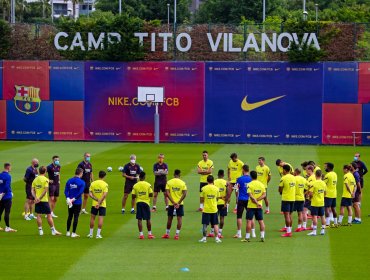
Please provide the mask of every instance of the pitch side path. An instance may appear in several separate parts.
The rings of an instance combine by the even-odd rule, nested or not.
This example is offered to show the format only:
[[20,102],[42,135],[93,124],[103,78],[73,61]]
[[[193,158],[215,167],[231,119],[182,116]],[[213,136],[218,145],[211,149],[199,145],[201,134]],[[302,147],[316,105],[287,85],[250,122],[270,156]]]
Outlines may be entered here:
[[[11,225],[18,233],[0,232],[0,250],[2,258],[0,264],[1,278],[8,279],[172,279],[243,279],[251,277],[261,279],[367,279],[370,272],[368,264],[369,257],[370,215],[369,175],[365,177],[365,186],[362,206],[363,224],[327,230],[326,236],[308,237],[305,232],[293,234],[292,238],[281,238],[278,231],[283,225],[283,218],[280,214],[280,196],[277,191],[279,177],[275,164],[275,159],[280,158],[296,167],[304,160],[313,160],[323,167],[324,162],[332,161],[338,174],[338,196],[342,193],[342,166],[352,160],[354,152],[360,152],[362,160],[370,166],[370,148],[306,146],[175,144],[144,144],[57,142],[0,142],[0,163],[10,161],[13,167],[12,175],[14,196],[11,217]],[[108,174],[109,193],[107,200],[107,214],[102,232],[104,239],[87,239],[89,215],[81,215],[77,231],[82,237],[78,239],[51,236],[45,220],[43,225],[45,236],[39,237],[35,221],[25,221],[21,215],[25,198],[23,176],[33,157],[37,157],[42,165],[49,164],[54,153],[60,156],[62,168],[62,190],[67,179],[73,176],[77,164],[81,161],[84,152],[90,152],[95,175],[102,169],[112,166],[114,171]],[[266,243],[260,243],[258,238],[247,244],[232,238],[236,230],[236,215],[230,212],[225,222],[223,243],[217,245],[211,237],[205,245],[197,243],[201,236],[201,214],[194,211],[199,207],[199,177],[195,172],[203,150],[208,150],[210,159],[214,161],[215,171],[221,168],[226,171],[230,153],[237,152],[240,159],[255,169],[258,156],[266,156],[266,164],[272,169],[272,178],[268,191],[272,213],[264,216],[266,225]],[[139,240],[135,215],[120,213],[124,181],[118,168],[128,162],[131,153],[136,153],[138,162],[148,174],[147,182],[153,183],[152,166],[159,153],[164,153],[170,169],[170,178],[174,169],[182,169],[182,178],[188,185],[188,196],[185,201],[185,215],[179,240],[162,240],[167,218],[161,193],[158,202],[158,212],[152,214],[153,233],[157,238],[153,240]],[[58,202],[55,212],[59,217],[54,220],[57,229],[65,235],[67,208],[63,194]],[[170,234],[173,239],[175,229],[174,223]],[[232,196],[231,209],[235,204],[235,196]],[[190,272],[182,272],[180,268],[188,268]],[[292,226],[296,228],[296,214]],[[245,232],[243,217],[243,237]]]

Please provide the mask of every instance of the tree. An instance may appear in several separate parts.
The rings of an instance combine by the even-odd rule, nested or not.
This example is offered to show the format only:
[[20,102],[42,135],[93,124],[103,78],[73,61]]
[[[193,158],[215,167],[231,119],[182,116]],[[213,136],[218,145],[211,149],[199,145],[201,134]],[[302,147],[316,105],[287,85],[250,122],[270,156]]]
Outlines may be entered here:
[[0,59],[2,59],[7,58],[8,52],[10,49],[11,44],[10,43],[11,31],[10,27],[8,23],[2,20],[0,20]]
[[[170,3],[171,7],[170,12],[170,17],[173,21],[173,0],[122,0],[122,12],[148,21],[153,20],[160,20],[164,23],[167,22],[167,3]],[[188,19],[190,19],[190,14],[189,7],[192,0],[177,0],[177,22],[182,23]],[[109,11],[118,14],[119,0],[98,0],[96,4],[96,9],[103,11]]]

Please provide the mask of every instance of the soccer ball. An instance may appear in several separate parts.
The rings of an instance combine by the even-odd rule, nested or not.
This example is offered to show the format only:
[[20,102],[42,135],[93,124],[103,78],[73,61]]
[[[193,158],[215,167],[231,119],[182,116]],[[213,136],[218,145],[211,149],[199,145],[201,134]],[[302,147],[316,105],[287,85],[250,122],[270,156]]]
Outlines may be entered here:
[[124,168],[121,166],[117,168],[119,169],[118,170],[121,172],[122,172]]
[[108,167],[107,170],[108,172],[112,172],[112,167]]

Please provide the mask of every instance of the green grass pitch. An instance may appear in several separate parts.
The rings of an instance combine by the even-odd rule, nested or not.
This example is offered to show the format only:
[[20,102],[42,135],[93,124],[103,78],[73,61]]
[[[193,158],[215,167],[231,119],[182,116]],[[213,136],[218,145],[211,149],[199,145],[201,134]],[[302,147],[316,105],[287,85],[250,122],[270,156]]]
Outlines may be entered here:
[[[0,163],[10,161],[13,166],[13,206],[11,216],[11,226],[17,229],[17,233],[0,232],[0,279],[212,279],[327,279],[365,279],[369,277],[370,225],[370,195],[369,190],[370,176],[365,176],[365,185],[363,201],[363,224],[327,230],[326,236],[308,237],[304,232],[293,234],[293,238],[282,239],[277,230],[283,226],[283,218],[280,214],[280,197],[277,191],[279,177],[274,162],[279,157],[297,167],[303,160],[313,160],[322,166],[325,161],[334,161],[339,176],[338,195],[342,193],[342,165],[351,161],[355,152],[360,151],[362,159],[370,165],[369,148],[355,147],[243,145],[175,144],[82,143],[58,142],[0,142]],[[44,220],[44,236],[38,236],[36,221],[24,221],[21,215],[25,198],[23,178],[24,172],[33,157],[37,157],[43,165],[49,164],[52,156],[57,153],[61,158],[62,170],[62,186],[70,178],[85,151],[92,153],[92,161],[96,176],[99,170],[112,166],[114,171],[108,174],[109,192],[107,200],[107,215],[102,232],[104,239],[87,239],[89,215],[81,215],[77,232],[81,235],[80,239],[52,236]],[[236,151],[241,159],[253,168],[257,165],[257,156],[264,156],[272,171],[272,181],[269,186],[269,192],[272,214],[265,215],[266,233],[266,243],[255,241],[246,244],[232,238],[236,229],[236,215],[230,212],[225,222],[223,244],[216,244],[212,238],[206,245],[197,243],[201,236],[201,214],[194,211],[199,207],[199,177],[196,173],[196,166],[204,149],[208,150],[216,171],[221,168],[226,169],[230,153]],[[181,169],[183,179],[188,185],[188,196],[185,201],[185,214],[180,240],[163,240],[159,237],[164,233],[167,218],[162,195],[158,201],[158,212],[152,215],[153,233],[158,237],[154,240],[139,240],[136,220],[133,214],[120,214],[124,180],[117,168],[128,162],[130,154],[135,153],[139,162],[149,174],[147,180],[153,184],[152,166],[159,152],[165,153],[171,174],[175,168]],[[54,220],[57,229],[65,234],[67,210],[65,199],[62,195],[55,212],[59,217]],[[189,272],[179,271],[185,267],[189,268]],[[171,233],[172,238],[175,230],[174,224]],[[233,196],[231,207],[236,203]],[[294,228],[297,221],[294,214]],[[243,218],[243,236],[245,231]]]

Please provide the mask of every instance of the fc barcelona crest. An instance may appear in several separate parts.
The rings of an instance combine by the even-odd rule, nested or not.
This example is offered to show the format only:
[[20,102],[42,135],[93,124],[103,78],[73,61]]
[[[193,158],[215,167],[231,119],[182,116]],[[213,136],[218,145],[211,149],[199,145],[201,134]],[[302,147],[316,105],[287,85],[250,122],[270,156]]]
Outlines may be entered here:
[[15,106],[19,111],[28,115],[29,114],[35,113],[40,109],[41,101],[39,94],[40,89],[39,88],[24,86],[15,86],[16,93],[14,99]]

